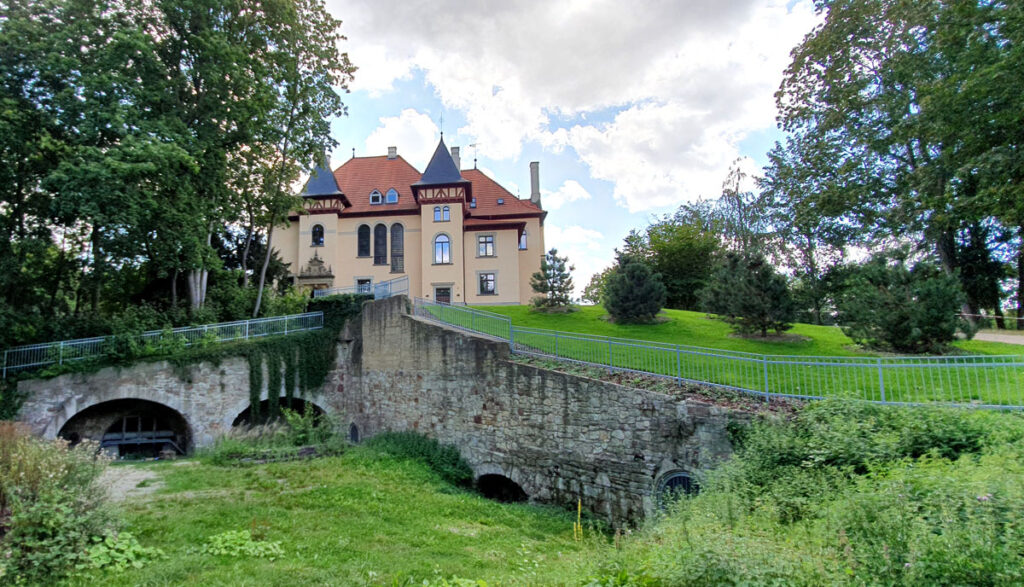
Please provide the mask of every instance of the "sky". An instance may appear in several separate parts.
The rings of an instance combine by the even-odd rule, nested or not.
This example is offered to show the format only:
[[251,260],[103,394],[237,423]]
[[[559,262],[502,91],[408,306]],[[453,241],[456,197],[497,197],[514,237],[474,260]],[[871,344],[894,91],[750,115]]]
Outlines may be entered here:
[[654,218],[700,198],[718,197],[730,165],[735,162],[754,175],[765,165],[766,153],[777,139],[775,96],[791,51],[818,21],[809,0],[539,0],[327,0],[328,11],[343,21],[343,50],[358,69],[344,99],[349,114],[332,122],[332,136],[339,144],[332,154],[333,167],[353,156],[385,155],[389,146],[422,171],[443,132],[447,146],[460,146],[463,169],[476,165],[520,198],[530,197],[529,162],[539,160],[546,244],[571,260],[578,295],[593,275],[614,262],[614,252],[631,229],[642,229]]

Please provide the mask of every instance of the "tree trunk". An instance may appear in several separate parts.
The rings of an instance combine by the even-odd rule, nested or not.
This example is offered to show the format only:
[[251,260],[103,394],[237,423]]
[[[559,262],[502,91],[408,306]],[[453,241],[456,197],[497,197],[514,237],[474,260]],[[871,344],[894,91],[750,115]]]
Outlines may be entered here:
[[[205,303],[207,288],[208,276],[209,272],[207,268],[201,266],[200,268],[191,270],[188,279],[191,309],[195,311],[201,308]],[[207,235],[206,244],[208,248],[211,246],[212,238],[212,227],[209,227]]]
[[177,289],[177,285],[179,273],[179,269],[175,269],[171,277],[171,284],[172,308],[176,308],[178,300]]
[[250,210],[250,220],[247,229],[245,244],[241,260],[241,269],[243,273],[243,278],[242,287],[247,288],[249,284],[248,267],[247,263],[254,234],[254,228],[255,222],[254,215]]
[[273,224],[272,222],[268,228],[268,235],[266,245],[266,252],[260,274],[257,296],[253,313],[253,319],[258,316],[261,306],[263,290],[265,283],[266,274],[272,251],[271,244],[272,246]]

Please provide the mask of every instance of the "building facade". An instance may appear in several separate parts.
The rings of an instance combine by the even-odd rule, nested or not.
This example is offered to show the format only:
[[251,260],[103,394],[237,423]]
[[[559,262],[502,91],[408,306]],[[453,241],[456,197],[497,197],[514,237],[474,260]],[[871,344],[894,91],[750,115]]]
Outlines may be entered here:
[[538,270],[545,250],[543,224],[546,213],[540,206],[538,163],[531,163],[531,199],[522,201],[478,169],[462,170],[457,146],[449,152],[442,139],[425,171],[420,173],[391,147],[387,156],[353,157],[332,172],[324,166],[316,168],[302,191],[303,210],[291,216],[289,227],[275,233],[275,245],[283,261],[289,263],[296,285],[302,290],[353,288],[365,290],[382,282],[407,277],[410,296],[457,304],[526,304],[535,295],[530,286],[531,275]]

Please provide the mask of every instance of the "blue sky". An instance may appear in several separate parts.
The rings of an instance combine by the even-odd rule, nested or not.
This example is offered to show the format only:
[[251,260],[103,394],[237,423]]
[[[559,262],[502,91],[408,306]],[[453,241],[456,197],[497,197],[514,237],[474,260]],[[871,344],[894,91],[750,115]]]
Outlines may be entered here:
[[332,123],[333,136],[339,143],[331,162],[338,165],[352,155],[383,155],[390,145],[421,170],[436,146],[442,124],[447,145],[461,147],[463,168],[477,164],[511,191],[529,197],[529,161],[539,161],[544,208],[550,211],[545,226],[547,246],[557,248],[576,265],[575,282],[580,293],[592,274],[610,264],[625,234],[685,202],[717,196],[730,164],[738,160],[747,171],[756,172],[764,163],[766,152],[776,138],[774,97],[791,50],[817,21],[809,2],[788,0],[634,0],[629,2],[504,0],[464,1],[379,0],[375,2],[328,0],[328,9],[341,20],[347,40],[341,47],[359,69],[345,99],[349,115]]

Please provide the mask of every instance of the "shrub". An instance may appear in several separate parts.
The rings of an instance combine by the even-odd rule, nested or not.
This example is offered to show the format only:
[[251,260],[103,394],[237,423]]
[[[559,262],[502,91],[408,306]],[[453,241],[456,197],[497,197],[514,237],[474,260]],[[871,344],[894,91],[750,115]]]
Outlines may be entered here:
[[258,540],[254,538],[250,530],[242,530],[238,531],[229,531],[210,537],[200,549],[201,553],[224,556],[256,558],[266,558],[273,560],[283,555],[283,550],[280,542],[274,541]]
[[388,432],[373,437],[365,444],[369,447],[395,457],[415,460],[425,463],[444,480],[458,486],[469,487],[474,479],[472,470],[454,446],[441,444],[436,440],[414,432]]
[[795,306],[784,277],[776,272],[763,256],[758,255],[747,257],[729,252],[723,264],[718,267],[712,275],[709,283],[701,292],[700,296],[703,309],[731,325],[734,330],[741,333],[758,333],[765,338],[769,329],[779,333],[791,328],[795,313]]
[[955,277],[941,273],[936,267],[926,263],[919,263],[909,269],[902,258],[892,259],[880,254],[852,271],[838,302],[838,322],[849,337],[860,344],[870,347],[912,353],[942,352],[954,341],[959,330],[970,336],[974,333],[964,319],[958,316],[964,297]]
[[666,289],[659,274],[653,272],[643,261],[630,255],[620,254],[615,268],[608,278],[604,291],[603,303],[608,312],[616,322],[652,322],[665,303]]
[[6,559],[6,573],[18,581],[51,582],[78,568],[90,566],[88,548],[95,537],[103,537],[115,529],[104,505],[105,493],[97,481],[108,462],[102,457],[97,455],[95,444],[84,442],[72,448],[63,440],[48,441],[30,436],[23,428],[8,422],[0,422],[0,534],[3,538],[0,559]]

